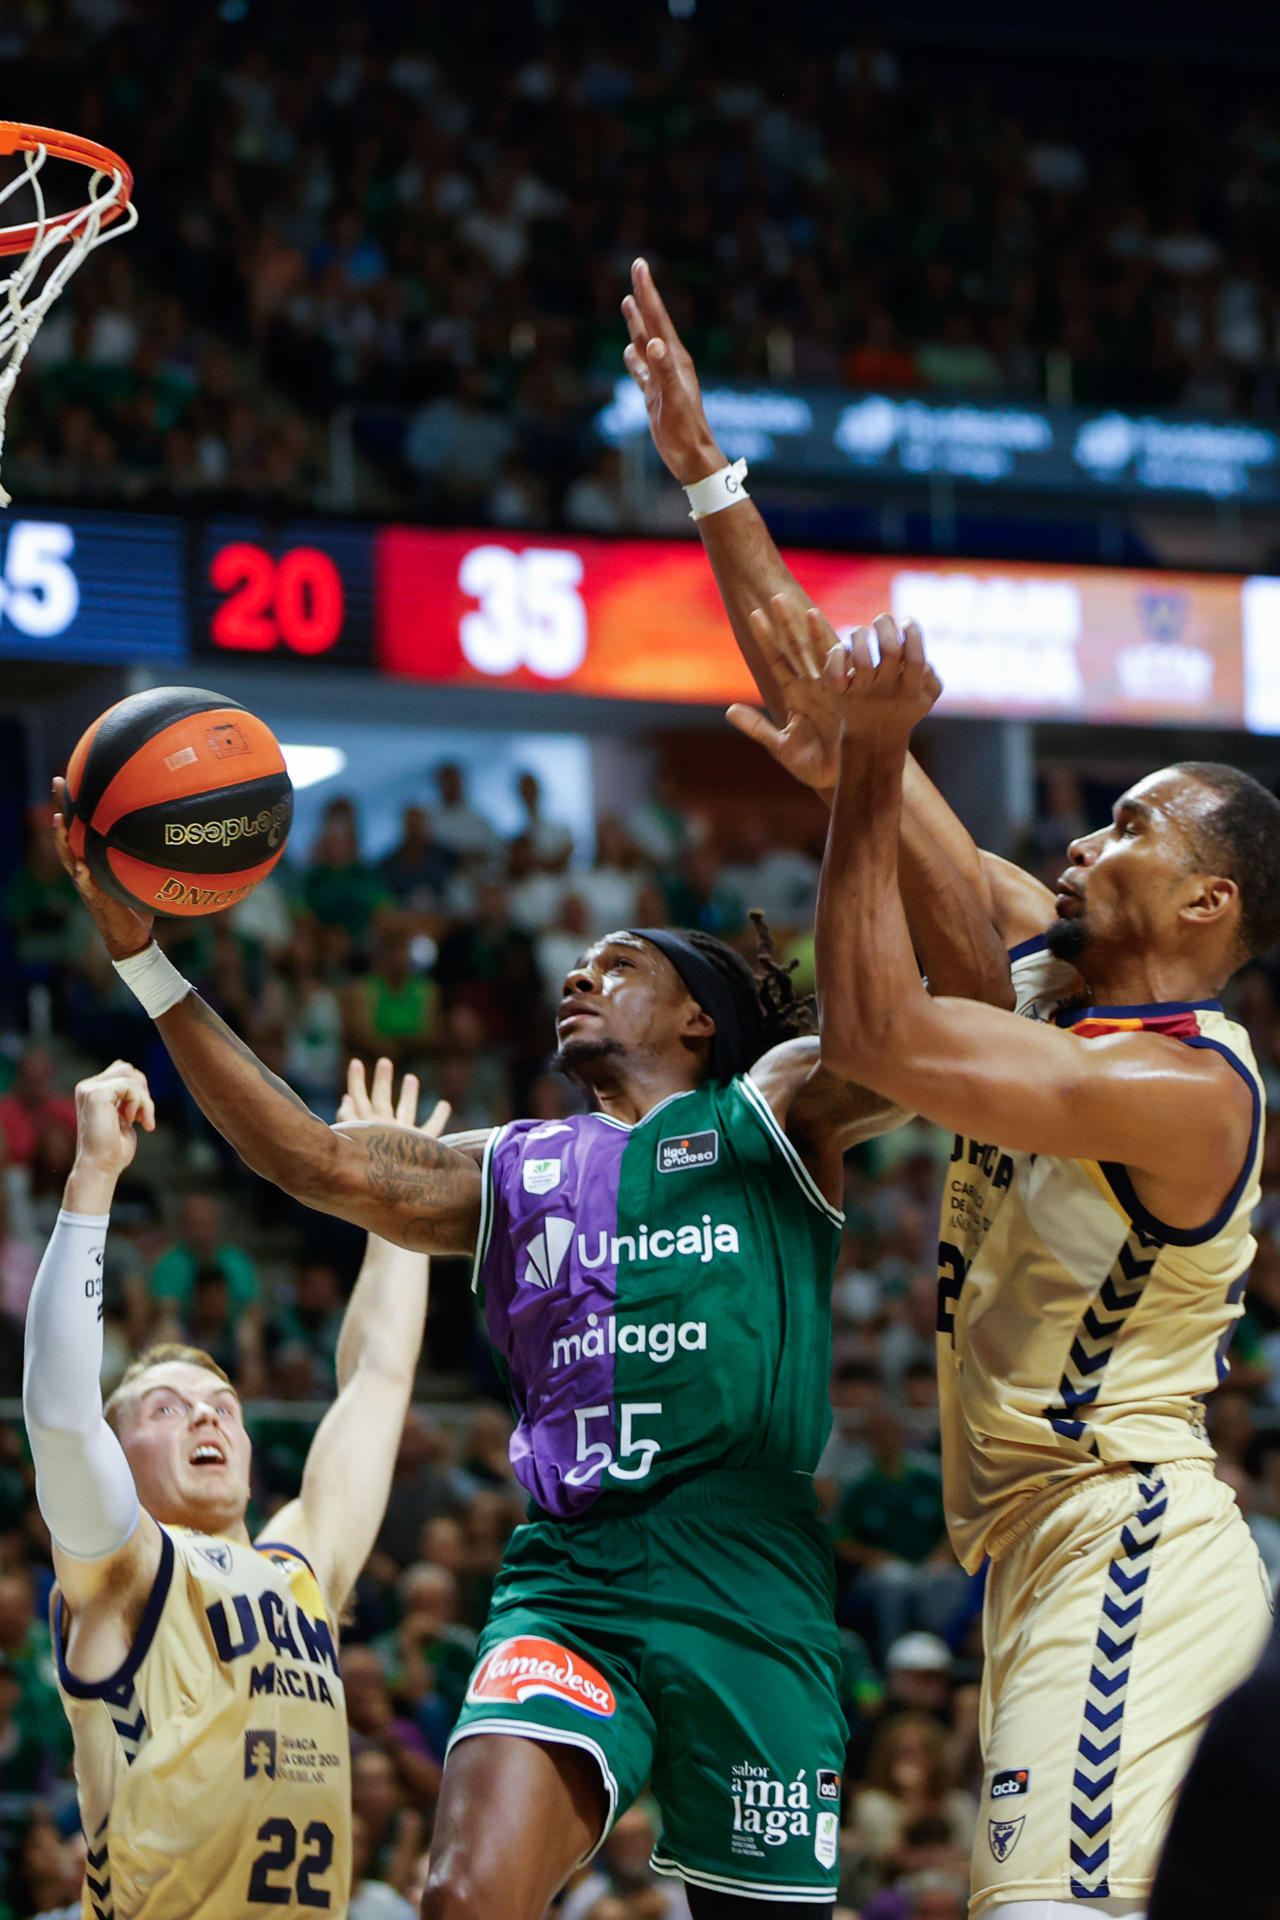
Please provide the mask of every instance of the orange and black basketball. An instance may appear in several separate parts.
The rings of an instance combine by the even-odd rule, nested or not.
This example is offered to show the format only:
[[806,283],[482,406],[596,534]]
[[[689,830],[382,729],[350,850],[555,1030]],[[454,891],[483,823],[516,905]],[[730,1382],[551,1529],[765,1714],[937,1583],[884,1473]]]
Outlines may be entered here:
[[67,766],[65,810],[71,847],[103,889],[125,903],[151,913],[192,917],[219,911],[243,899],[274,867],[284,850],[292,816],[292,788],[281,750],[269,727],[237,703],[202,689],[166,687],[135,694],[108,709],[81,737]]

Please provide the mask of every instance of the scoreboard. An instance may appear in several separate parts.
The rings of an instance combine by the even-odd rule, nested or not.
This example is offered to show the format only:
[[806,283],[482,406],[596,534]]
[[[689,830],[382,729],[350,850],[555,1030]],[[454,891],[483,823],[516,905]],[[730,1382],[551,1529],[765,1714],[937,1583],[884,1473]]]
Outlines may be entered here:
[[[40,513],[0,521],[0,656],[166,667],[231,659],[375,672],[407,682],[716,706],[754,696],[699,544],[688,540],[586,539],[301,519]],[[1201,725],[1280,733],[1280,581],[1267,577],[892,557],[813,551],[787,554],[806,590],[842,632],[883,610],[919,618],[946,688],[941,713]]]

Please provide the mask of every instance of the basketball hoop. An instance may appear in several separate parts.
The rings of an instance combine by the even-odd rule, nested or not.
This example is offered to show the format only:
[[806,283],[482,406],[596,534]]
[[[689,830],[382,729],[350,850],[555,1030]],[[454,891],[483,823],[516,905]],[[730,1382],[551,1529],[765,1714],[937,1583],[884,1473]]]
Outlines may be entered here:
[[[29,224],[0,228],[0,256],[21,256],[7,275],[0,276],[0,450],[2,454],[6,407],[29,347],[48,310],[87,255],[103,242],[123,235],[137,223],[137,211],[132,202],[133,173],[118,155],[93,140],[21,123],[0,120],[0,157],[23,152],[23,170],[0,191],[0,206],[27,184],[35,196],[37,218]],[[48,214],[39,175],[49,156],[85,165],[91,172],[88,201],[70,213]],[[50,256],[60,247],[67,249],[37,288],[36,283]],[[11,497],[0,484],[0,506],[8,506]]]

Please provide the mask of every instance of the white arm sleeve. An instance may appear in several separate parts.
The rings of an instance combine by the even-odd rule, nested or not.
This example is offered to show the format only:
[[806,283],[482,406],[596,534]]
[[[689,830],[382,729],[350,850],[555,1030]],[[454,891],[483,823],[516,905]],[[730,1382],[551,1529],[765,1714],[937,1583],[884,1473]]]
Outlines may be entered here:
[[108,1218],[60,1212],[30,1295],[26,1320],[23,1390],[24,1417],[36,1471],[38,1504],[58,1549],[71,1558],[93,1560],[108,1557],[130,1540],[142,1512],[132,1474],[117,1437],[105,1421],[101,1391],[103,1262]]

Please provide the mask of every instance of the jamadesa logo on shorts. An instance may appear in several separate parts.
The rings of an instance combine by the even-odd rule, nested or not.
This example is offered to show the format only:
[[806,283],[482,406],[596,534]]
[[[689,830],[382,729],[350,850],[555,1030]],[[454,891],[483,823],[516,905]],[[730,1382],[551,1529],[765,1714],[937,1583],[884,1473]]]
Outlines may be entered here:
[[482,1660],[468,1685],[467,1702],[519,1704],[538,1697],[558,1698],[598,1718],[612,1718],[617,1706],[614,1693],[602,1675],[578,1655],[557,1644],[536,1636],[516,1636],[501,1643]]

